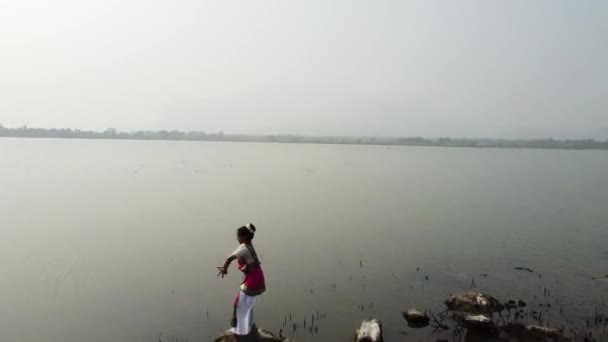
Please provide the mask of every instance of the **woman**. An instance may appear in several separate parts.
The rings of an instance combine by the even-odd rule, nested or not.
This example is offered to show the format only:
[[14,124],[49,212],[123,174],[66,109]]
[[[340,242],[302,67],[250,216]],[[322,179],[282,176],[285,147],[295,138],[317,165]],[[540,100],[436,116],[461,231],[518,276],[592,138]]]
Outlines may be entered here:
[[223,266],[218,268],[218,276],[224,277],[228,273],[228,269],[233,260],[237,260],[239,270],[244,273],[244,279],[240,287],[240,290],[234,302],[233,316],[231,324],[234,335],[248,335],[254,325],[253,308],[257,301],[257,297],[266,290],[263,270],[252,243],[257,228],[251,223],[242,227],[237,230],[237,240],[240,244],[236,249],[226,260]]

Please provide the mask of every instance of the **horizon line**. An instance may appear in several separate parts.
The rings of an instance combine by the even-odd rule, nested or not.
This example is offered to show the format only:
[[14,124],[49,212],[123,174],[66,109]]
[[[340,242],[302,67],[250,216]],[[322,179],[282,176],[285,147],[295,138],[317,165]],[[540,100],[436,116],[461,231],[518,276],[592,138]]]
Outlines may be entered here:
[[56,131],[67,131],[77,133],[111,134],[112,135],[146,133],[157,133],[164,132],[169,133],[192,134],[199,134],[203,136],[246,137],[285,137],[308,138],[330,138],[353,139],[414,139],[437,140],[441,139],[460,140],[482,140],[505,141],[563,141],[581,141],[608,142],[608,139],[597,139],[589,137],[565,138],[559,138],[547,136],[534,138],[529,137],[523,138],[513,138],[482,136],[459,136],[439,135],[435,136],[415,135],[329,135],[313,134],[291,133],[232,133],[221,130],[216,131],[194,130],[162,129],[149,129],[121,130],[111,127],[102,130],[71,128],[67,127],[57,128],[33,127],[26,125],[9,127],[0,124],[0,130],[33,130]]

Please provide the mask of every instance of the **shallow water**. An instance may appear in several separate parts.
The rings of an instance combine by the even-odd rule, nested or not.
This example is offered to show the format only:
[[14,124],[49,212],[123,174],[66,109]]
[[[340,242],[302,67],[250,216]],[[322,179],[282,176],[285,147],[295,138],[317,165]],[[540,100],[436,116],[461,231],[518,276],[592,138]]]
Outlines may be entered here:
[[[259,226],[255,244],[267,274],[268,292],[261,297],[256,313],[259,326],[297,336],[299,341],[348,341],[360,319],[373,316],[383,319],[389,341],[430,335],[428,330],[414,332],[403,323],[400,311],[411,307],[439,310],[448,294],[472,289],[487,291],[503,299],[524,299],[532,305],[554,303],[547,317],[550,322],[579,321],[593,316],[596,309],[607,311],[608,281],[592,281],[590,276],[608,274],[608,154],[604,151],[523,150],[186,142],[1,139],[0,144],[0,264],[0,341],[206,341],[228,326],[232,301],[241,278],[233,269],[227,279],[217,279],[215,269],[235,246],[235,228],[250,221]],[[532,268],[534,273],[513,269],[517,266]]]

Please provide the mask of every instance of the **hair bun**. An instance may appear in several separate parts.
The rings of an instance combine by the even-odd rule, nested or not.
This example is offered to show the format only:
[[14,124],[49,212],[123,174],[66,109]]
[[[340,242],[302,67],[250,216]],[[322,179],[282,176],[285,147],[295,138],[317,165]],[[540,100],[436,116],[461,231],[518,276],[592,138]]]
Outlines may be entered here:
[[252,232],[256,232],[256,228],[251,222],[250,224],[249,222],[248,227]]

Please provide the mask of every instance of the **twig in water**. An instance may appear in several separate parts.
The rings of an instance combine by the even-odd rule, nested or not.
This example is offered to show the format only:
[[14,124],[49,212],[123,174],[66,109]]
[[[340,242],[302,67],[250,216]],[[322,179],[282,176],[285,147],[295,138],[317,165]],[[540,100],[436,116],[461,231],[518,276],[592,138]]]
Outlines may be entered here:
[[429,314],[432,320],[435,324],[434,325],[435,330],[448,330],[451,328],[437,318],[433,313],[429,311]]

